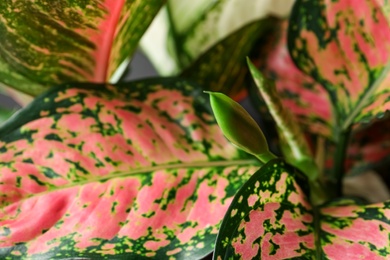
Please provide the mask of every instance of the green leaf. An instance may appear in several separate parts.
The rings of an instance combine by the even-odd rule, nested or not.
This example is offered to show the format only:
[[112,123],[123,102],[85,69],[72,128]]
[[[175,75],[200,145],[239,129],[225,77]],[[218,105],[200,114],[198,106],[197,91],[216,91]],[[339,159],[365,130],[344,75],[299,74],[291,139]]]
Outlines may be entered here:
[[264,166],[249,179],[236,195],[227,212],[223,221],[217,238],[214,259],[264,259],[268,258],[281,259],[297,258],[302,259],[356,259],[360,258],[371,259],[387,259],[390,255],[389,237],[390,227],[390,201],[369,205],[365,205],[350,199],[341,199],[330,203],[320,208],[313,208],[307,198],[307,183],[295,169],[280,160],[273,160]]
[[0,258],[33,258],[37,259],[72,258],[121,258],[128,259],[148,257],[159,259],[199,259],[212,251],[220,223],[235,193],[241,186],[258,168],[258,162],[232,146],[224,137],[213,117],[207,100],[199,88],[188,81],[169,79],[154,79],[116,85],[70,84],[57,87],[42,95],[0,128],[0,228]]
[[270,160],[276,158],[269,150],[267,142],[263,133],[258,125],[245,109],[239,104],[222,93],[207,92],[210,94],[210,102],[216,119],[224,134],[228,139],[229,141],[242,150],[255,156],[264,163],[266,163]]
[[181,74],[183,77],[195,80],[208,90],[220,92],[232,97],[237,100],[246,95],[245,80],[248,70],[245,62],[245,58],[250,52],[255,42],[266,30],[274,19],[264,19],[247,25],[223,39],[214,45],[198,58],[187,68]]
[[106,82],[110,79],[119,65],[133,53],[142,35],[163,3],[163,0],[131,1],[99,1],[68,1],[64,0],[54,1],[38,0],[40,1],[1,1],[0,6],[0,32],[2,36],[0,40],[0,78],[2,83],[27,93],[35,95],[43,91],[52,85],[64,82],[79,81]]
[[291,14],[288,41],[290,52],[294,61],[300,69],[312,77],[318,82],[323,85],[329,94],[334,109],[338,118],[335,123],[344,132],[354,123],[370,121],[374,118],[383,116],[384,112],[390,108],[389,98],[390,92],[388,87],[390,63],[389,64],[390,37],[389,22],[387,18],[389,14],[389,2],[380,3],[373,1],[349,1],[345,0],[331,1],[309,1],[297,0]]

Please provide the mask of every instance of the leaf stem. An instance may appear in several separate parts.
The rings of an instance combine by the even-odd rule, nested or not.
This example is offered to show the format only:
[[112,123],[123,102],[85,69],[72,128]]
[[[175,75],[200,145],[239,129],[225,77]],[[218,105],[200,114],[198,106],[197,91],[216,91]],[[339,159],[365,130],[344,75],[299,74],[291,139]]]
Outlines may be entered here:
[[314,214],[314,230],[315,248],[315,255],[316,255],[315,259],[322,259],[322,253],[321,238],[320,234],[321,230],[321,219],[320,208],[316,206],[313,208]]
[[336,147],[336,151],[334,155],[334,159],[333,178],[330,180],[333,187],[332,188],[334,197],[340,197],[342,194],[342,182],[345,169],[344,167],[346,155],[347,148],[352,127],[350,126],[349,128],[345,130],[341,130],[339,136],[340,137]]

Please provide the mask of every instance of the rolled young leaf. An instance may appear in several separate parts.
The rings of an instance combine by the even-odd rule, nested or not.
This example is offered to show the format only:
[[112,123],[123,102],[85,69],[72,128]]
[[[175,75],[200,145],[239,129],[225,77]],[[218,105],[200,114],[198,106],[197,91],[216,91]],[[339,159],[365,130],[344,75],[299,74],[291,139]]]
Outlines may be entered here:
[[212,116],[208,102],[199,88],[187,81],[172,79],[152,79],[117,85],[70,84],[53,89],[41,96],[6,123],[0,130],[0,258],[44,259],[65,258],[122,258],[127,259],[151,257],[158,259],[198,259],[212,252],[219,225],[233,196],[240,187],[258,168],[258,162],[233,146],[226,140]]
[[255,156],[264,163],[267,163],[270,159],[277,158],[269,150],[268,145],[263,133],[258,125],[245,109],[239,104],[222,93],[206,92],[210,94],[210,103],[219,126],[220,126],[225,136],[235,145],[242,150]]

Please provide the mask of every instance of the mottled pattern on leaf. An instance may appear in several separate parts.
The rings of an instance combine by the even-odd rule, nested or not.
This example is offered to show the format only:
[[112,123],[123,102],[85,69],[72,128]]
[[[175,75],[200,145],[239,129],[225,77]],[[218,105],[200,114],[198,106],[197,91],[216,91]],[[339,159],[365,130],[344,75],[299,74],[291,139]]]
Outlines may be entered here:
[[281,259],[297,257],[309,257],[313,254],[314,242],[311,207],[306,197],[294,178],[297,176],[294,169],[279,160],[273,160],[264,166],[250,178],[248,182],[243,186],[234,199],[221,226],[221,230],[218,236],[216,244],[215,259],[224,259],[231,257],[245,259],[265,259],[269,258],[276,259]]
[[61,86],[40,97],[0,129],[0,258],[27,257],[46,259],[73,257],[90,257],[94,259],[106,256],[124,257],[128,258],[146,256],[161,259],[171,257],[184,259],[199,258],[212,251],[219,224],[234,194],[250,175],[257,170],[256,163],[231,145],[223,136],[210,112],[207,102],[207,96],[187,82],[173,79],[157,79],[113,86],[84,84]]
[[368,205],[364,205],[357,201],[350,199],[339,199],[315,209],[310,204],[307,199],[306,185],[292,167],[279,160],[273,160],[256,172],[240,190],[235,197],[226,214],[217,238],[215,255],[215,259],[289,259],[293,258],[308,259],[386,259],[390,256],[390,201]]
[[138,46],[139,41],[160,9],[167,0],[145,0],[139,1],[129,0],[125,0],[121,11],[120,12],[118,23],[115,29],[110,52],[108,67],[106,73],[106,79],[110,79],[119,67],[126,59],[130,60],[131,56]]
[[269,78],[275,81],[275,85],[282,100],[283,105],[294,114],[298,117],[299,121],[305,128],[308,132],[325,136],[330,138],[332,133],[331,104],[327,93],[321,85],[317,83],[311,78],[300,71],[293,62],[287,48],[287,21],[280,21],[271,34],[268,34],[267,44],[261,48],[258,60],[261,71]]
[[[122,61],[134,51],[141,36],[163,3],[163,0],[152,0],[142,1],[120,0],[116,1],[108,0],[75,1],[60,0],[56,1],[39,0],[35,1],[1,1],[0,6],[0,64],[0,80],[7,85],[33,95],[39,94],[54,84],[77,81],[105,82]],[[134,14],[142,12],[141,16]],[[107,71],[110,64],[110,73]]]
[[368,0],[360,1],[336,0],[306,1],[298,0],[292,12],[288,38],[290,52],[296,64],[301,70],[310,75],[327,89],[333,104],[340,118],[338,123],[345,129],[353,122],[368,121],[377,116],[381,116],[390,106],[389,100],[390,92],[388,86],[389,79],[387,76],[381,85],[375,86],[374,84],[389,61],[390,48],[389,11],[389,3],[385,1],[372,1]]
[[342,256],[343,259],[387,259],[390,255],[390,202],[379,203],[365,206],[363,205],[349,204],[348,201],[339,201],[331,204],[322,209],[321,224],[322,231],[320,236],[322,249],[328,259],[338,259]]

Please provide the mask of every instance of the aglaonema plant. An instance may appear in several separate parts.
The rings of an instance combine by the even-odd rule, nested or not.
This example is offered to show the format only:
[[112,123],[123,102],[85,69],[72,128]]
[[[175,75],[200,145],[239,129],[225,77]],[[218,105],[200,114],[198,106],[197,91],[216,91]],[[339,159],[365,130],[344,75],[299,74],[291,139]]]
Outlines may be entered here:
[[[340,1],[297,1],[292,13],[288,37],[270,51],[264,66],[277,76],[275,87],[249,63],[249,68],[276,124],[284,159],[276,157],[269,149],[261,129],[238,104],[219,93],[211,93],[211,102],[221,128],[234,145],[228,143],[214,120],[204,95],[196,85],[183,79],[155,79],[115,85],[83,83],[64,84],[48,91],[0,127],[0,258],[11,259],[117,258],[198,259],[214,251],[215,259],[235,258],[282,258],[380,259],[389,257],[390,204],[385,202],[370,205],[362,201],[341,196],[341,181],[348,169],[362,164],[366,166],[389,157],[389,146],[382,145],[388,136],[388,120],[380,121],[389,106],[387,81],[389,37],[387,18],[388,3]],[[107,1],[29,1],[6,1],[0,4],[1,19],[0,82],[33,95],[40,93],[54,84],[72,81],[107,82],[134,51],[139,39],[164,1]],[[172,0],[168,3],[169,23],[173,28],[174,54],[180,74],[205,84],[205,89],[220,90],[242,98],[245,56],[265,27],[273,26],[266,14],[288,14],[286,1],[258,1],[257,9],[237,1],[194,1],[195,11],[186,16],[184,3]],[[315,153],[303,134],[309,134],[326,143],[320,153]],[[238,10],[243,10],[243,22],[229,19]],[[274,4],[280,8],[284,12],[275,12]],[[379,135],[372,137],[371,130]]]

